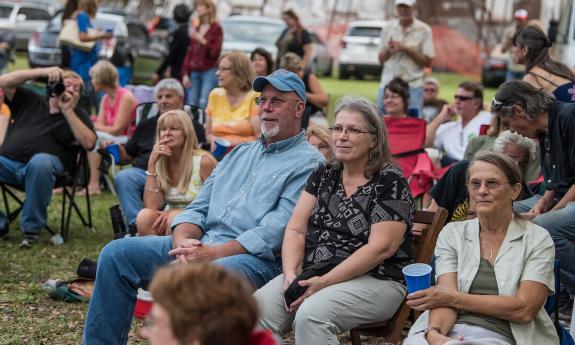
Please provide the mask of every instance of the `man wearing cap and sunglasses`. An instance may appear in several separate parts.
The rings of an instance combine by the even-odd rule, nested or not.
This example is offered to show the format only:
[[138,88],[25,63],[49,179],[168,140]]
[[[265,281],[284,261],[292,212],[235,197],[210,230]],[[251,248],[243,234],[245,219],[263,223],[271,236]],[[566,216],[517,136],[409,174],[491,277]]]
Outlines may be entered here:
[[152,236],[129,238],[112,241],[102,250],[98,263],[97,277],[85,324],[84,344],[126,344],[138,288],[148,283],[157,267],[171,263],[210,262],[223,266],[245,278],[256,288],[262,286],[281,272],[279,260],[283,233],[296,202],[310,174],[324,159],[320,152],[308,144],[300,122],[305,107],[306,97],[304,84],[296,74],[283,70],[278,70],[268,76],[255,78],[252,89],[262,93],[257,100],[261,122],[261,137],[256,141],[239,145],[223,159],[205,182],[199,195],[182,213],[175,218],[171,226],[172,236]]
[[431,28],[423,22],[415,18],[415,0],[395,0],[395,8],[397,19],[390,22],[381,30],[379,60],[383,65],[380,87],[376,99],[377,106],[383,111],[383,98],[385,86],[396,76],[409,83],[410,91],[408,110],[410,116],[419,117],[423,106],[423,89],[424,67],[430,67],[434,54],[433,40]]
[[[483,93],[482,88],[479,84],[472,82],[462,82],[459,86],[454,96],[454,106],[444,105],[440,113],[428,124],[426,132],[426,147],[434,147],[444,152],[442,160],[442,166],[446,166],[452,163],[462,160],[467,146],[470,140],[479,135],[481,126],[490,124],[491,118],[491,113],[483,110]],[[454,115],[458,115],[457,121],[451,121]]]

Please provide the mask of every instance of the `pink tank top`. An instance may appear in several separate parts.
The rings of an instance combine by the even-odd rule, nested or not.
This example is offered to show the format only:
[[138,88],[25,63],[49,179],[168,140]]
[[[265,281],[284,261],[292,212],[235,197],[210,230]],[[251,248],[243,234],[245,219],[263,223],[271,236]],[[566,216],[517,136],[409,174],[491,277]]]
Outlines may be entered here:
[[[103,107],[105,119],[105,124],[108,126],[112,126],[115,122],[119,109],[121,100],[124,95],[128,90],[124,88],[120,87],[117,92],[114,102],[111,104],[109,98],[107,94],[103,96]],[[131,128],[133,124],[131,123],[122,133],[123,135],[127,135],[131,132]],[[132,123],[135,118],[135,113],[136,112],[132,111],[131,117]]]

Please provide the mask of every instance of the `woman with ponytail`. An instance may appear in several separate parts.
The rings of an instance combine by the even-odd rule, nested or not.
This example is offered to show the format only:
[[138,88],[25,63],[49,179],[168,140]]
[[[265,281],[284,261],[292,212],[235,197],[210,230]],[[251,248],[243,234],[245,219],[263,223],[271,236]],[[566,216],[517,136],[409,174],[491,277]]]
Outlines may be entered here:
[[515,34],[513,38],[513,43],[512,54],[514,62],[526,65],[526,74],[523,80],[539,89],[553,94],[557,100],[570,103],[575,103],[575,73],[562,63],[555,61],[550,57],[549,50],[552,44],[544,33],[540,28],[532,26],[527,26]]

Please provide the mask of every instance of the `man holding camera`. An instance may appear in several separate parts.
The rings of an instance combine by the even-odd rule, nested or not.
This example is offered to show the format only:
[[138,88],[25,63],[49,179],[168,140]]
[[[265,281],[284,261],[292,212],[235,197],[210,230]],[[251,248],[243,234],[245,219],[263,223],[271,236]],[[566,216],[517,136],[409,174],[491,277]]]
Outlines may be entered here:
[[[47,221],[47,210],[57,175],[71,168],[75,161],[77,151],[72,147],[76,142],[85,150],[91,150],[97,141],[91,120],[85,110],[77,107],[84,84],[80,76],[71,71],[64,71],[57,67],[37,69],[21,70],[0,76],[0,87],[4,90],[6,103],[12,112],[5,139],[0,149],[0,182],[25,186],[26,196],[21,215],[21,228],[23,237],[20,247],[30,247],[38,238]],[[48,79],[47,98],[42,97],[33,91],[22,86],[25,82],[40,78]]]

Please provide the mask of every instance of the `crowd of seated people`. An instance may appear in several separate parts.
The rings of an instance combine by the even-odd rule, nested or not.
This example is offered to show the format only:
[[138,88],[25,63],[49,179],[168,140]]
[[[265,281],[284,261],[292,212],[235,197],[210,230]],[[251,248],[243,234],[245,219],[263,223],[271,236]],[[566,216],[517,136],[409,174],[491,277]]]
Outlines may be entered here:
[[[408,295],[401,269],[413,261],[412,229],[416,205],[406,178],[393,157],[385,120],[409,118],[410,83],[393,77],[383,90],[384,115],[372,101],[350,95],[337,103],[332,125],[327,132],[327,118],[306,128],[306,117],[323,111],[329,100],[317,77],[304,68],[302,58],[293,53],[284,54],[276,71],[270,54],[259,47],[249,57],[238,51],[227,52],[202,67],[186,58],[184,80],[204,78],[207,86],[212,71],[219,85],[204,98],[204,88],[192,82],[190,91],[198,104],[205,102],[205,123],[201,124],[184,111],[185,90],[177,79],[159,79],[154,92],[159,114],[144,119],[132,130],[136,101],[133,95],[119,87],[112,63],[99,61],[90,71],[94,91],[105,91],[95,123],[80,124],[70,119],[80,78],[55,70],[0,78],[11,112],[22,117],[21,82],[35,76],[64,77],[70,102],[54,97],[41,108],[62,117],[60,123],[71,128],[65,139],[77,139],[85,149],[118,144],[120,160],[133,165],[118,172],[115,186],[128,224],[135,224],[139,236],[112,241],[101,250],[95,287],[86,318],[84,344],[121,344],[127,341],[138,287],[147,287],[158,266],[181,264],[160,270],[150,287],[156,303],[144,332],[152,343],[204,343],[218,336],[190,325],[204,322],[207,312],[190,321],[175,310],[197,311],[198,306],[184,298],[215,285],[236,285],[246,315],[238,339],[253,337],[254,324],[279,336],[293,330],[296,344],[338,343],[338,334],[365,323],[392,318],[405,298],[412,309],[426,312],[414,323],[404,344],[440,344],[468,339],[487,344],[558,343],[556,331],[542,306],[549,294],[555,292],[553,261],[574,262],[575,160],[575,106],[566,89],[573,86],[575,75],[548,57],[549,40],[538,28],[526,27],[514,35],[514,58],[528,67],[524,81],[507,82],[498,89],[489,111],[484,110],[483,90],[478,83],[460,82],[451,105],[438,99],[439,81],[427,77],[423,87],[425,103],[421,118],[426,121],[426,146],[442,151],[442,166],[453,165],[434,186],[427,210],[448,209],[448,223],[440,234],[435,250],[437,286]],[[213,2],[206,0],[195,4],[201,18],[187,55],[202,45],[206,55],[221,49],[207,42],[209,34],[219,35]],[[26,204],[24,212],[38,219],[34,224],[22,222],[27,247],[35,241],[46,216],[34,211],[49,202],[49,193],[27,192],[35,208]],[[19,126],[11,124],[0,154],[5,166],[25,168],[10,150]],[[209,152],[198,149],[203,132],[212,152],[218,138],[226,139],[233,147],[218,164]],[[575,270],[564,264],[560,278],[569,295],[575,294]],[[214,309],[221,295],[216,288],[205,300]],[[98,172],[94,171],[88,193],[99,193]],[[538,190],[527,185],[542,174],[544,182]],[[184,282],[199,282],[204,274],[206,286],[185,286]],[[220,310],[211,322],[224,321],[225,309]],[[11,184],[10,173],[0,178]],[[49,157],[59,171],[58,161]]]

